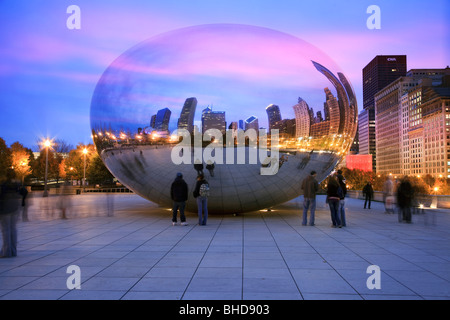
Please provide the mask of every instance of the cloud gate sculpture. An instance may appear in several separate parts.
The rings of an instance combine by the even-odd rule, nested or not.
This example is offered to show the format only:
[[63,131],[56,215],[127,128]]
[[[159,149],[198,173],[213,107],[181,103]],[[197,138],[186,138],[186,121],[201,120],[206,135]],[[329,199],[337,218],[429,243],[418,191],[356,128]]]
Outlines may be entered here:
[[273,30],[254,26],[227,24],[214,24],[183,28],[154,37],[131,48],[113,61],[100,78],[93,95],[91,105],[91,126],[94,143],[105,165],[118,180],[139,195],[163,206],[171,206],[170,187],[178,172],[182,173],[190,189],[186,210],[197,211],[197,206],[192,194],[198,173],[203,172],[210,185],[208,208],[210,213],[239,213],[267,208],[290,200],[301,194],[301,181],[314,170],[319,181],[325,179],[347,153],[355,137],[357,126],[357,105],[352,85],[332,60],[317,48],[299,38]]

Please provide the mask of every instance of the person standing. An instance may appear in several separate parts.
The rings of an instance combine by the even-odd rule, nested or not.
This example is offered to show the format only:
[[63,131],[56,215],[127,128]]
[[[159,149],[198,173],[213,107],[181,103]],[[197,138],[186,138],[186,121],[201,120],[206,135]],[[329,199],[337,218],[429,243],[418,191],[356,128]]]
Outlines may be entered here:
[[339,216],[339,204],[342,193],[342,191],[339,184],[337,180],[334,176],[330,176],[328,181],[327,188],[327,201],[329,205],[331,215],[332,225],[335,229],[337,227],[341,228],[341,222]]
[[310,226],[314,226],[315,218],[316,198],[316,194],[319,188],[317,180],[315,178],[317,174],[315,171],[311,171],[310,175],[303,180],[301,188],[304,192],[303,210],[302,225],[305,226],[307,225],[307,214],[309,208],[310,210]]
[[207,205],[209,193],[209,186],[208,182],[204,179],[204,174],[199,174],[201,175],[198,175],[196,184],[195,188],[193,192],[193,195],[197,202],[198,210],[199,225],[206,225],[207,220],[208,216],[208,210]]
[[181,225],[187,225],[186,220],[185,213],[184,213],[186,202],[188,198],[188,187],[186,182],[184,181],[182,173],[179,172],[171,186],[171,198],[173,201],[173,210],[172,224],[175,226],[177,223],[177,213],[179,209],[180,215]]
[[336,175],[337,179],[342,191],[342,194],[340,198],[339,207],[339,215],[341,223],[341,226],[346,226],[345,211],[345,198],[347,193],[346,182],[345,178],[342,174],[342,170],[338,170]]
[[3,258],[13,257],[17,256],[17,230],[16,226],[21,197],[19,190],[19,184],[14,181],[15,175],[13,169],[8,169],[6,175],[6,180],[0,186],[0,215],[3,244],[2,249],[0,253],[0,257]]
[[368,209],[372,209],[370,208],[371,204],[371,201],[373,197],[373,188],[370,181],[368,181],[368,182],[364,187],[362,191],[364,196],[365,196],[364,208],[365,210],[368,203]]
[[406,221],[404,222],[410,223],[412,222],[411,218],[411,207],[413,202],[414,194],[414,189],[407,177],[404,177],[401,181],[398,187],[397,192],[397,202],[399,209],[399,222]]

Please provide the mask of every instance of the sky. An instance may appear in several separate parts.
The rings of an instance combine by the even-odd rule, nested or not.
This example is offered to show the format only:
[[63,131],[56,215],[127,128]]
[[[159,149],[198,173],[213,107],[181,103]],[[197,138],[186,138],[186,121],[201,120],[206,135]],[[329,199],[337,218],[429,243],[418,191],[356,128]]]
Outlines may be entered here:
[[[132,47],[156,36],[182,28],[208,24],[239,24],[266,28],[287,34],[306,41],[326,54],[339,66],[353,85],[360,111],[362,107],[362,69],[377,55],[407,54],[408,69],[427,68],[444,68],[450,64],[450,35],[449,28],[450,4],[449,0],[416,1],[352,0],[348,1],[256,0],[164,0],[45,0],[0,0],[0,136],[9,145],[17,141],[30,148],[34,149],[40,139],[48,138],[63,140],[72,145],[91,143],[90,111],[92,98],[97,84],[105,70],[120,56]],[[369,5],[377,5],[380,10],[379,29],[368,29],[367,22],[374,12],[366,13]],[[67,21],[72,22],[72,11],[66,9],[75,4],[80,10],[79,30],[68,28]]]

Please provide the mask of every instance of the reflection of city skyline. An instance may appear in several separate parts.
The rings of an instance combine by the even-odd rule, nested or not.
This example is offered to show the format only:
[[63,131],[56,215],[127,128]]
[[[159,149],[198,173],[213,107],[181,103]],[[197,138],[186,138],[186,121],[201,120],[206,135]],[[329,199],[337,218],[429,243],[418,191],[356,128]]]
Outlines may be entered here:
[[[268,124],[268,128],[260,127],[258,117],[251,115],[244,119],[227,122],[226,117],[226,111],[214,111],[212,106],[208,106],[202,110],[201,119],[201,126],[195,125],[195,114],[198,101],[196,97],[191,97],[186,99],[177,120],[177,129],[183,129],[188,130],[191,134],[196,130],[203,133],[209,129],[219,129],[224,135],[227,129],[235,130],[262,129],[277,129],[281,135],[288,138],[311,137],[320,137],[331,134],[337,134],[340,124],[340,113],[338,101],[327,86],[324,90],[326,100],[323,106],[323,116],[322,111],[318,111],[314,115],[314,109],[308,105],[306,101],[299,96],[298,103],[292,106],[296,118],[292,118],[283,119],[279,106],[274,104],[267,105],[266,109]],[[170,135],[169,125],[172,112],[168,107],[156,111],[158,112],[151,116],[150,124],[147,133],[155,132],[165,132]]]
[[[293,105],[294,117],[283,119],[279,105],[272,103],[265,107],[267,118],[267,128],[260,127],[260,119],[255,115],[250,115],[245,119],[232,119],[227,126],[226,111],[218,111],[209,106],[202,110],[200,127],[194,124],[195,114],[198,102],[196,97],[186,98],[177,122],[177,129],[185,129],[192,133],[196,127],[199,132],[204,132],[209,129],[219,129],[224,135],[227,129],[240,129],[245,130],[252,128],[256,130],[261,129],[277,129],[281,137],[289,139],[312,138],[341,135],[352,137],[356,134],[357,122],[356,118],[357,108],[356,102],[351,85],[343,74],[338,71],[338,78],[328,69],[315,61],[311,61],[316,69],[328,79],[336,90],[336,98],[328,87],[324,87],[325,100],[323,107],[323,116],[321,110],[314,114],[314,110],[302,97],[298,98],[297,104]],[[151,117],[149,131],[165,132],[170,135],[169,126],[171,111],[167,108],[163,108]]]
[[[180,140],[175,133],[177,129],[187,130],[190,134],[203,133],[210,129],[219,130],[224,137],[228,130],[244,130],[253,129],[258,133],[261,128],[269,134],[268,142],[272,143],[271,132],[277,130],[277,137],[275,141],[279,141],[279,147],[287,149],[332,151],[338,153],[346,153],[350,147],[356,134],[357,126],[357,106],[352,86],[343,74],[338,72],[338,77],[325,67],[315,61],[311,61],[316,70],[328,79],[333,87],[323,86],[323,109],[316,112],[308,104],[309,95],[297,98],[296,104],[292,103],[292,109],[283,109],[289,116],[284,118],[279,105],[273,100],[269,105],[264,106],[259,102],[260,108],[255,110],[255,105],[230,111],[233,117],[227,121],[227,113],[216,106],[209,105],[202,107],[201,114],[196,113],[197,107],[202,104],[205,99],[203,95],[189,97],[184,100],[178,119],[173,119],[172,112],[167,105],[150,115],[148,120],[143,123],[142,119],[136,122],[114,127],[114,133],[110,125],[106,128],[106,123],[100,128],[95,129],[93,133],[94,139],[96,135],[102,138],[97,140],[105,147],[117,147],[121,145],[144,144],[173,144]],[[240,117],[246,110],[252,110],[244,117]],[[281,102],[285,107],[288,102],[286,98]],[[261,118],[265,111],[267,119]]]

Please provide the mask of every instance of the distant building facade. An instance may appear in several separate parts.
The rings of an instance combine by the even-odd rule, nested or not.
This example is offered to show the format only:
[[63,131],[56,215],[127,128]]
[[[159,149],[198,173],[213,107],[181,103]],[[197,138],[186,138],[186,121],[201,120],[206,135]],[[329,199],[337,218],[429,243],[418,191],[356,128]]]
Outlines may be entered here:
[[359,115],[358,131],[359,145],[359,154],[371,154],[373,158],[373,170],[376,170],[377,162],[375,135],[375,94],[400,77],[405,76],[407,69],[407,59],[406,55],[378,55],[367,64],[362,70],[363,90],[363,109]]
[[186,99],[181,112],[180,116],[178,120],[178,129],[183,129],[188,130],[192,135],[194,128],[194,120],[195,112],[197,104],[197,100],[195,97],[191,97]]
[[396,175],[423,175],[428,174],[438,177],[450,177],[450,112],[449,108],[450,94],[450,67],[445,69],[414,69],[408,72],[406,76],[398,79],[378,92],[375,96],[375,108],[377,172]]
[[301,137],[308,137],[310,134],[310,129],[312,124],[311,118],[311,114],[310,109],[307,103],[302,98],[298,98],[298,103],[293,106],[295,117],[296,130],[295,135],[296,138]]

